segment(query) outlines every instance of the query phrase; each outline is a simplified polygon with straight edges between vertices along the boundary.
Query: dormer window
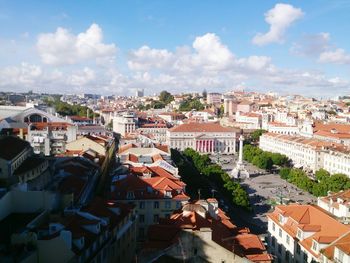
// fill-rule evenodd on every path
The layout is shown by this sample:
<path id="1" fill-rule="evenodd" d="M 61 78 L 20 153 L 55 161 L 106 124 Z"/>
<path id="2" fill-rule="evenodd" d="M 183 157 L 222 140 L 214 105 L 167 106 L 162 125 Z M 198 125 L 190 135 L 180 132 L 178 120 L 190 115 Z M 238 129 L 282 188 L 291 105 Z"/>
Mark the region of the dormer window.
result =
<path id="1" fill-rule="evenodd" d="M 284 216 L 280 214 L 279 215 L 279 222 L 283 224 L 284 222 Z"/>
<path id="2" fill-rule="evenodd" d="M 165 197 L 167 197 L 171 198 L 172 196 L 172 195 L 171 191 L 165 191 Z"/>
<path id="3" fill-rule="evenodd" d="M 302 240 L 303 238 L 303 232 L 299 229 L 298 228 L 297 235 L 298 239 Z"/>
<path id="4" fill-rule="evenodd" d="M 128 191 L 127 194 L 127 199 L 134 199 L 135 198 L 134 193 L 133 191 Z"/>

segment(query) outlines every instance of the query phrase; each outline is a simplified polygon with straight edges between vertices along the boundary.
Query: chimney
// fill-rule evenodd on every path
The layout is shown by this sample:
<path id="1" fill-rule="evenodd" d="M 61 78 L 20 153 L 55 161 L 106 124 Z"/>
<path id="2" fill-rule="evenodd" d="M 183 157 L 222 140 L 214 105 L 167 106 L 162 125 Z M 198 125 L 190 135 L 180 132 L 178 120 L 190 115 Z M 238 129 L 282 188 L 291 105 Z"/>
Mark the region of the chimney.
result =
<path id="1" fill-rule="evenodd" d="M 209 198 L 208 200 L 207 198 L 208 206 L 208 211 L 211 217 L 217 220 L 218 218 L 219 220 L 218 211 L 219 213 L 218 208 L 218 201 L 214 198 Z"/>
<path id="2" fill-rule="evenodd" d="M 19 136 L 21 139 L 25 139 L 23 137 L 23 129 L 21 129 L 23 128 L 19 129 Z"/>

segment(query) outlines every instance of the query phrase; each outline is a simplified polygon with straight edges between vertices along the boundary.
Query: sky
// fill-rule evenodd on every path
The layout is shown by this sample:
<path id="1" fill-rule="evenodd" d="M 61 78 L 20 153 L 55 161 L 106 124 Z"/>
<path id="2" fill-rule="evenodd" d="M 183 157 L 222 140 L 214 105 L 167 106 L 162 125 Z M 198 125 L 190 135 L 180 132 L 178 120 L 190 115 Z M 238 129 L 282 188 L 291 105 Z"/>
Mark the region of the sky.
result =
<path id="1" fill-rule="evenodd" d="M 34 1 L 0 0 L 0 91 L 22 92 L 27 91 L 54 93 L 91 93 L 109 95 L 133 95 L 137 89 L 144 89 L 147 96 L 165 90 L 175 93 L 186 92 L 201 92 L 205 89 L 209 92 L 222 92 L 241 89 L 263 92 L 277 92 L 281 94 L 298 94 L 317 97 L 333 97 L 339 95 L 350 95 L 350 1 L 338 0 L 279 1 L 261 0 L 238 1 L 190 0 L 139 0 L 117 1 L 111 0 L 81 1 L 77 0 L 45 1 Z"/>

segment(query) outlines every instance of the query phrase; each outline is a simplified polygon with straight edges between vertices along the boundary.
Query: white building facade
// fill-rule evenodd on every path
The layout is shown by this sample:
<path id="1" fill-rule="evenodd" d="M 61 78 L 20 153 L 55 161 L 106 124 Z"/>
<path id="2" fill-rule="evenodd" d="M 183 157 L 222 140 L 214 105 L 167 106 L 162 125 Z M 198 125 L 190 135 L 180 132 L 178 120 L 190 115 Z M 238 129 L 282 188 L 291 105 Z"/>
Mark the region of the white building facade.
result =
<path id="1" fill-rule="evenodd" d="M 342 145 L 337 144 L 325 141 L 297 136 L 292 136 L 270 133 L 264 133 L 260 138 L 259 146 L 262 150 L 277 153 L 283 154 L 292 160 L 295 167 L 302 168 L 307 171 L 315 172 L 321 168 L 327 170 L 330 174 L 340 173 L 347 174 L 350 178 L 350 159 L 349 150 Z"/>
<path id="2" fill-rule="evenodd" d="M 232 154 L 236 152 L 236 134 L 237 130 L 232 128 L 222 127 L 221 125 L 212 123 L 186 123 L 188 124 L 183 124 L 171 129 L 167 133 L 167 142 L 170 147 L 176 149 L 183 150 L 187 148 L 191 148 L 199 152 L 204 153 L 212 153 L 217 152 L 225 154 Z"/>
<path id="3" fill-rule="evenodd" d="M 306 170 L 310 170 L 314 172 L 318 170 L 323 167 L 323 158 L 324 152 L 320 150 L 319 146 L 315 140 L 305 138 L 293 136 L 283 135 L 271 133 L 266 133 L 260 136 L 259 146 L 262 150 L 277 153 L 283 154 L 292 160 L 295 167 L 302 168 Z"/>
<path id="4" fill-rule="evenodd" d="M 345 222 L 349 222 L 350 220 L 350 190 L 344 190 L 346 191 L 341 191 L 337 193 L 331 193 L 327 196 L 323 197 L 318 197 L 317 204 L 320 207 L 337 217 L 340 221 Z"/>
<path id="5" fill-rule="evenodd" d="M 124 114 L 119 116 L 115 116 L 113 119 L 113 131 L 122 135 L 123 136 L 124 136 L 129 133 L 133 133 L 135 131 L 136 127 L 136 118 L 134 114 L 135 113 L 124 113 Z"/>
<path id="6" fill-rule="evenodd" d="M 305 205 L 291 204 L 287 206 L 277 206 L 274 211 L 267 216 L 268 220 L 268 244 L 269 252 L 275 256 L 275 262 L 283 263 L 296 262 L 303 263 L 324 262 L 322 259 L 322 251 L 331 245 L 340 236 L 348 232 L 350 227 L 342 224 L 322 210 L 311 205 Z"/>

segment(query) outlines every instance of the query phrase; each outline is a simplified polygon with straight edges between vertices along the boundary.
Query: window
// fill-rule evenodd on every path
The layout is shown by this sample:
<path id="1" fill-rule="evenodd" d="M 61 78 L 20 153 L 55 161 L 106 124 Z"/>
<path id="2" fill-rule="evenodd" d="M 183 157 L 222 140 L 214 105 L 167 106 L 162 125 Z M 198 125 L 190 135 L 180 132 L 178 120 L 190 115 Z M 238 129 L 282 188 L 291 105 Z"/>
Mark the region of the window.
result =
<path id="1" fill-rule="evenodd" d="M 285 261 L 288 262 L 289 262 L 289 259 L 290 255 L 289 251 L 286 251 L 285 256 Z"/>
<path id="2" fill-rule="evenodd" d="M 335 256 L 336 263 L 337 262 L 343 262 L 344 258 L 344 253 L 340 250 L 338 248 L 336 249 L 338 252 Z"/>
<path id="3" fill-rule="evenodd" d="M 179 209 L 181 208 L 181 203 L 182 202 L 178 201 L 176 203 L 176 208 Z"/>
<path id="4" fill-rule="evenodd" d="M 282 223 L 283 223 L 283 216 L 281 215 L 279 215 L 279 222 Z"/>
<path id="5" fill-rule="evenodd" d="M 171 201 L 165 201 L 165 207 L 166 209 L 170 209 L 171 207 Z"/>
<path id="6" fill-rule="evenodd" d="M 139 221 L 140 223 L 144 223 L 145 222 L 145 218 L 143 214 L 140 214 L 139 217 Z"/>
<path id="7" fill-rule="evenodd" d="M 316 251 L 318 250 L 318 246 L 317 242 L 313 240 L 312 247 L 313 250 Z"/>
<path id="8" fill-rule="evenodd" d="M 278 253 L 281 254 L 282 252 L 282 245 L 280 244 L 278 244 Z"/>
<path id="9" fill-rule="evenodd" d="M 302 231 L 298 229 L 297 233 L 297 237 L 300 239 L 302 239 Z"/>
<path id="10" fill-rule="evenodd" d="M 154 217 L 153 221 L 155 222 L 153 223 L 158 223 L 159 219 L 159 215 L 157 214 L 155 214 Z"/>
<path id="11" fill-rule="evenodd" d="M 289 244 L 290 244 L 290 236 L 288 235 L 286 235 L 286 243 Z"/>
<path id="12" fill-rule="evenodd" d="M 282 237 L 282 229 L 280 227 L 279 232 L 279 237 Z"/>
<path id="13" fill-rule="evenodd" d="M 300 254 L 300 245 L 298 243 L 296 249 L 297 254 Z"/>
<path id="14" fill-rule="evenodd" d="M 275 238 L 273 236 L 271 241 L 272 247 L 275 247 Z"/>
<path id="15" fill-rule="evenodd" d="M 134 192 L 132 191 L 128 191 L 127 194 L 127 199 L 134 199 Z"/>
<path id="16" fill-rule="evenodd" d="M 275 223 L 273 221 L 272 226 L 273 231 L 275 231 Z"/>
<path id="17" fill-rule="evenodd" d="M 139 207 L 140 209 L 144 209 L 145 207 L 145 202 L 144 201 L 140 201 L 139 203 Z"/>
<path id="18" fill-rule="evenodd" d="M 140 238 L 144 238 L 145 234 L 144 228 L 142 227 L 140 227 L 139 230 L 139 236 Z"/>
<path id="19" fill-rule="evenodd" d="M 303 258 L 304 262 L 307 262 L 308 260 L 308 255 L 305 253 L 303 253 Z"/>
<path id="20" fill-rule="evenodd" d="M 154 201 L 154 208 L 157 209 L 159 208 L 159 201 Z"/>

